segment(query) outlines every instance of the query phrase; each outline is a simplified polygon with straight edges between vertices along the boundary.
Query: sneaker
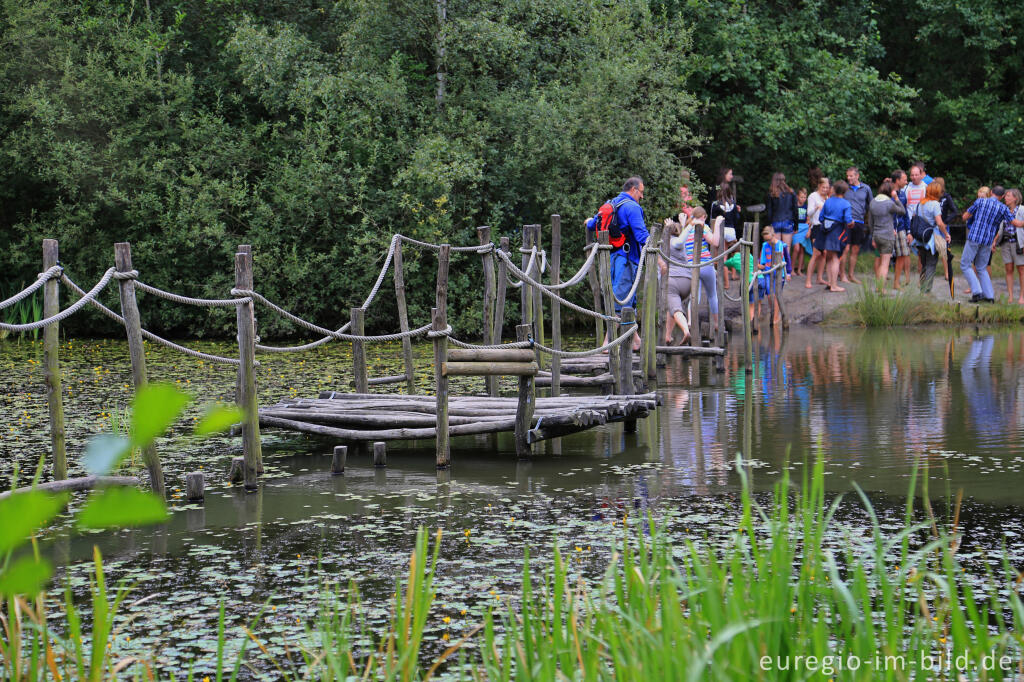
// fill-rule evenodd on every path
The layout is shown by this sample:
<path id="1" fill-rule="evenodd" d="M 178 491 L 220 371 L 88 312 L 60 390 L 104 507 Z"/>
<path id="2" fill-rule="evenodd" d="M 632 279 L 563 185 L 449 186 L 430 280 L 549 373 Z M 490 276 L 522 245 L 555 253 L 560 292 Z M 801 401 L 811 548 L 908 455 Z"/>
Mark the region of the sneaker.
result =
<path id="1" fill-rule="evenodd" d="M 972 303 L 977 303 L 982 301 L 984 297 L 980 294 L 975 294 L 971 296 L 970 301 Z"/>

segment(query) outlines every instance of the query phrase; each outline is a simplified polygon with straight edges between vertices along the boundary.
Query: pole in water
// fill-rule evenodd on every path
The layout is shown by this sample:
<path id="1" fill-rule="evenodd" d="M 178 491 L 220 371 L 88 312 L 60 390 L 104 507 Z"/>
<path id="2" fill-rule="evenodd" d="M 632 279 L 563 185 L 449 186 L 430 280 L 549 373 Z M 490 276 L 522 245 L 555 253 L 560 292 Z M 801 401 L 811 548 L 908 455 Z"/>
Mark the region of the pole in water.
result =
<path id="1" fill-rule="evenodd" d="M 55 480 L 67 479 L 67 469 L 64 414 L 62 398 L 62 382 L 59 361 L 59 323 L 53 323 L 43 328 L 45 375 L 51 438 L 52 472 Z M 43 317 L 47 318 L 60 313 L 59 294 L 59 282 L 51 277 L 43 287 Z M 57 239 L 43 239 L 43 272 L 59 263 L 59 247 Z"/>
<path id="2" fill-rule="evenodd" d="M 190 501 L 201 501 L 204 499 L 205 487 L 204 475 L 202 471 L 195 471 L 186 474 L 185 483 L 186 499 Z"/>
<path id="3" fill-rule="evenodd" d="M 528 434 L 532 421 L 535 408 L 535 396 L 534 377 L 530 375 L 520 375 L 518 383 L 518 401 L 514 424 L 514 437 L 516 453 L 519 458 L 528 458 L 532 453 L 532 448 L 529 442 Z M 530 340 L 531 327 L 528 323 L 516 326 L 517 341 L 521 342 Z"/>
<path id="4" fill-rule="evenodd" d="M 373 442 L 373 462 L 375 467 L 383 467 L 387 466 L 387 447 L 386 442 L 381 441 Z"/>
<path id="5" fill-rule="evenodd" d="M 236 314 L 240 360 L 242 376 L 239 405 L 243 412 L 242 433 L 245 468 L 244 474 L 245 488 L 252 491 L 258 487 L 256 478 L 261 455 L 259 420 L 256 398 L 255 365 L 255 321 L 253 303 L 250 301 L 236 306 Z M 253 285 L 252 256 L 247 253 L 237 253 L 235 257 L 235 289 L 250 290 Z"/>
<path id="6" fill-rule="evenodd" d="M 335 446 L 333 450 L 331 469 L 332 475 L 343 475 L 345 470 L 348 447 L 343 445 L 341 446 Z"/>

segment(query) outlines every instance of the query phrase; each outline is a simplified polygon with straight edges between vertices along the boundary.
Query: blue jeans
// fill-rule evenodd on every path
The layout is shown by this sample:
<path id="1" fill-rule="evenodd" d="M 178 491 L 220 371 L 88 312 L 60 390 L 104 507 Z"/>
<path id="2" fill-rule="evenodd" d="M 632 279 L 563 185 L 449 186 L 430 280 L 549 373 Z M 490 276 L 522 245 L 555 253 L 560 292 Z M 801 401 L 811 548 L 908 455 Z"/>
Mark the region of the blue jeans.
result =
<path id="1" fill-rule="evenodd" d="M 980 295 L 985 298 L 994 299 L 994 291 L 992 283 L 986 269 L 990 258 L 990 245 L 978 243 L 967 239 L 960 261 L 961 269 L 970 286 L 972 295 Z"/>
<path id="2" fill-rule="evenodd" d="M 610 270 L 613 292 L 616 298 L 622 299 L 628 294 L 633 284 L 638 266 L 629 260 L 625 251 L 618 250 L 611 253 L 610 260 Z M 636 294 L 624 304 L 615 303 L 615 312 L 620 312 L 623 307 L 636 307 Z"/>

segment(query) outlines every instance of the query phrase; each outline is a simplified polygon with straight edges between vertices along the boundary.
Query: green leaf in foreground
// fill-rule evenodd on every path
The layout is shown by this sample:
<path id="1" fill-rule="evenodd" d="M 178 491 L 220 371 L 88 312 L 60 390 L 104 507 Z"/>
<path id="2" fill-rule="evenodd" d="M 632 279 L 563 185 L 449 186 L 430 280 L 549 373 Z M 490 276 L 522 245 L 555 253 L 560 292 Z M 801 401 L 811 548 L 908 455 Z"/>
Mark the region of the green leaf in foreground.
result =
<path id="1" fill-rule="evenodd" d="M 52 575 L 53 571 L 52 564 L 45 558 L 38 559 L 28 556 L 19 559 L 9 566 L 0 576 L 0 594 L 7 595 L 21 595 L 34 596 L 41 592 Z"/>
<path id="2" fill-rule="evenodd" d="M 131 450 L 131 444 L 127 437 L 106 433 L 93 436 L 88 442 L 82 457 L 83 466 L 92 475 L 106 475 L 115 469 L 123 458 L 128 455 Z"/>
<path id="3" fill-rule="evenodd" d="M 191 400 L 189 396 L 172 385 L 164 383 L 154 383 L 146 386 L 137 393 L 132 405 L 131 442 L 133 446 L 146 446 L 158 436 L 164 433 L 178 418 Z"/>
<path id="4" fill-rule="evenodd" d="M 160 523 L 167 520 L 168 514 L 164 502 L 156 495 L 133 488 L 111 488 L 92 493 L 87 503 L 78 516 L 78 525 L 82 528 L 102 528 L 140 526 Z"/>
<path id="5" fill-rule="evenodd" d="M 208 435 L 224 431 L 228 429 L 233 425 L 243 420 L 244 412 L 236 406 L 220 405 L 215 405 L 208 409 L 196 427 L 195 430 L 196 435 Z"/>
<path id="6" fill-rule="evenodd" d="M 65 494 L 54 495 L 39 491 L 31 491 L 20 493 L 15 493 L 0 501 L 0 555 L 18 546 L 37 530 L 55 517 L 66 504 L 69 497 Z"/>

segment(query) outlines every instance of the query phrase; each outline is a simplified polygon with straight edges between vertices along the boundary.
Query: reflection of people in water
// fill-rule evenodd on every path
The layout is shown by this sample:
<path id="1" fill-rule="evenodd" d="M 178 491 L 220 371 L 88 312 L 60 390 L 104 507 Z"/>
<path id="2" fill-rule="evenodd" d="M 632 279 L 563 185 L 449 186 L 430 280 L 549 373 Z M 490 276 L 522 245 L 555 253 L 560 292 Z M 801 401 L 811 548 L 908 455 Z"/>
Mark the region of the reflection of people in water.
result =
<path id="1" fill-rule="evenodd" d="M 972 426 L 977 432 L 992 435 L 1002 434 L 1004 427 L 991 377 L 991 358 L 995 340 L 994 334 L 973 340 L 966 356 L 961 364 L 961 378 Z"/>

